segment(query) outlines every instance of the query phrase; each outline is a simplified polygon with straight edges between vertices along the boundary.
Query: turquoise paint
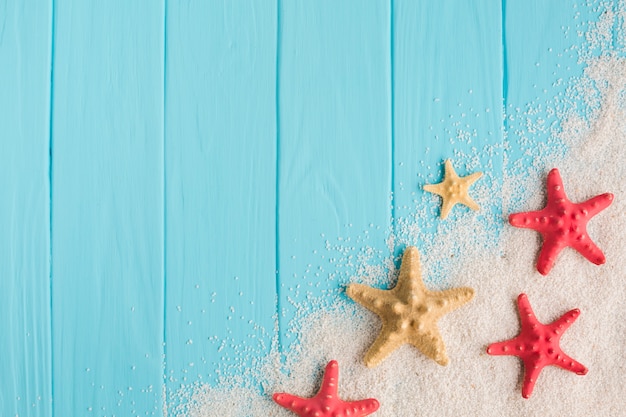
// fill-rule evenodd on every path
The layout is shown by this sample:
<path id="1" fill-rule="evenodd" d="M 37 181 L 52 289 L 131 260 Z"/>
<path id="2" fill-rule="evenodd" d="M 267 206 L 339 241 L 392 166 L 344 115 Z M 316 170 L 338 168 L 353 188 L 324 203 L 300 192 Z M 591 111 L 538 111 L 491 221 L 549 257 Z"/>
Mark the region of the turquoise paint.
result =
<path id="1" fill-rule="evenodd" d="M 469 212 L 467 207 L 456 205 L 446 221 L 439 220 L 441 199 L 423 191 L 423 184 L 441 182 L 443 175 L 443 161 L 451 159 L 458 174 L 464 176 L 476 171 L 482 171 L 484 175 L 472 188 L 501 181 L 502 153 L 497 147 L 502 143 L 502 118 L 500 110 L 502 101 L 501 4 L 496 0 L 473 3 L 458 1 L 430 2 L 416 2 L 409 0 L 394 0 L 394 141 L 394 193 L 395 219 L 411 216 L 419 212 L 416 222 L 420 230 L 419 241 L 407 242 L 421 247 L 430 242 L 432 235 L 440 228 L 453 223 Z M 481 203 L 481 221 L 496 224 L 500 221 L 499 200 L 496 195 L 494 200 Z M 445 282 L 448 278 L 439 274 L 428 279 Z M 396 223 L 395 233 L 401 234 Z M 486 152 L 494 147 L 492 155 Z"/>
<path id="2" fill-rule="evenodd" d="M 163 5 L 152 1 L 127 2 L 123 0 L 98 3 L 68 0 L 55 2 L 52 131 L 52 287 L 53 416 L 141 416 L 162 414 L 163 348 L 163 82 Z"/>
<path id="3" fill-rule="evenodd" d="M 0 197 L 0 406 L 0 415 L 105 416 L 162 415 L 162 387 L 174 392 L 181 384 L 217 381 L 215 369 L 224 374 L 237 372 L 237 362 L 266 354 L 276 336 L 286 355 L 294 339 L 287 328 L 296 311 L 293 301 L 311 309 L 323 307 L 325 297 L 335 297 L 354 274 L 365 246 L 375 248 L 370 263 L 382 262 L 390 252 L 385 242 L 396 220 L 426 206 L 428 216 L 421 218 L 424 246 L 437 226 L 438 202 L 420 191 L 424 181 L 437 182 L 442 176 L 441 161 L 458 153 L 478 156 L 478 162 L 456 161 L 459 174 L 485 170 L 484 182 L 501 182 L 502 152 L 485 155 L 481 147 L 502 144 L 502 100 L 511 115 L 530 102 L 544 103 L 566 88 L 552 82 L 581 72 L 574 53 L 559 55 L 564 49 L 582 42 L 574 33 L 581 23 L 598 15 L 591 6 L 568 4 L 538 1 L 434 2 L 395 1 L 303 1 L 188 2 L 183 0 L 91 3 L 74 0 L 58 0 L 37 8 L 9 2 L 0 5 L 0 123 L 2 130 Z M 520 139 L 525 119 L 506 120 L 509 162 L 524 157 Z M 493 222 L 501 216 L 497 202 L 486 206 L 481 221 Z M 471 133 L 472 143 L 456 140 L 457 128 Z M 451 221 L 461 220 L 468 210 L 457 206 Z M 278 335 L 275 330 L 276 299 L 279 303 Z M 321 299 L 306 300 L 307 291 Z M 530 138 L 545 142 L 545 134 Z"/>
<path id="4" fill-rule="evenodd" d="M 216 371 L 233 374 L 229 368 L 240 361 L 267 354 L 274 335 L 276 260 L 275 216 L 276 208 L 276 8 L 255 0 L 242 2 L 169 2 L 167 7 L 166 126 L 165 170 L 166 174 L 166 319 L 167 385 L 173 392 L 182 384 L 200 380 L 216 383 Z"/>
<path id="5" fill-rule="evenodd" d="M 540 150 L 533 144 L 540 143 L 547 143 L 550 139 L 552 129 L 557 129 L 555 115 L 545 117 L 547 107 L 558 108 L 566 100 L 565 93 L 570 77 L 582 75 L 583 63 L 578 63 L 578 50 L 585 41 L 582 35 L 587 31 L 586 22 L 597 21 L 599 12 L 596 5 L 592 2 L 588 4 L 570 1 L 564 11 L 563 4 L 538 0 L 526 2 L 507 2 L 503 23 L 507 33 L 504 42 L 506 62 L 505 102 L 506 116 L 504 120 L 509 148 L 506 153 L 508 170 L 514 174 L 525 173 L 528 167 L 533 163 L 534 157 Z M 527 114 L 530 109 L 540 109 L 537 115 Z M 520 191 L 520 199 L 515 201 L 517 208 L 524 198 Z M 559 146 L 560 142 L 554 142 L 551 146 Z M 553 167 L 544 167 L 546 173 Z M 534 129 L 529 129 L 529 124 L 535 125 Z M 530 145 L 525 141 L 530 140 Z"/>
<path id="6" fill-rule="evenodd" d="M 280 330 L 282 343 L 286 349 L 294 340 L 289 324 L 295 313 L 294 302 L 313 309 L 322 307 L 323 300 L 307 301 L 307 292 L 319 295 L 328 290 L 331 300 L 352 276 L 358 252 L 366 243 L 382 251 L 390 223 L 391 163 L 390 8 L 387 2 L 331 1 L 302 2 L 285 0 L 279 2 L 280 23 L 279 96 L 279 193 L 278 216 L 279 226 Z M 327 241 L 330 246 L 340 245 L 346 252 L 326 248 Z M 358 8 L 358 19 L 353 13 Z"/>
<path id="7" fill-rule="evenodd" d="M 51 381 L 49 239 L 49 154 L 50 52 L 51 13 L 49 5 L 32 6 L 0 2 L 0 260 L 0 415 L 10 417 L 17 415 L 51 416 Z"/>

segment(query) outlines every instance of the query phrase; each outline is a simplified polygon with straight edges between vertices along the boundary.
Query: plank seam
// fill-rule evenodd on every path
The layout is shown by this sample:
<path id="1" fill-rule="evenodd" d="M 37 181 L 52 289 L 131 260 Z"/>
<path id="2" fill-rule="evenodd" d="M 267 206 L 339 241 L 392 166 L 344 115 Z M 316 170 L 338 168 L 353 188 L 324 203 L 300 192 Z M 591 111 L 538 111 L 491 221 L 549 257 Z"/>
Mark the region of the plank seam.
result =
<path id="1" fill-rule="evenodd" d="M 55 0 L 50 0 L 50 58 L 49 98 L 48 155 L 48 196 L 49 200 L 48 209 L 48 267 L 49 301 L 50 317 L 49 321 L 50 347 L 49 357 L 50 365 L 50 373 L 49 377 L 50 389 L 50 409 L 51 417 L 55 416 L 54 397 L 55 393 L 54 384 L 54 372 L 55 370 L 54 361 L 53 304 L 53 198 L 53 121 L 54 65 L 55 15 Z"/>
<path id="2" fill-rule="evenodd" d="M 279 269 L 280 265 L 280 227 L 279 221 L 280 185 L 280 87 L 279 83 L 280 75 L 280 68 L 281 48 L 280 49 L 281 29 L 280 0 L 276 0 L 276 56 L 275 71 L 276 75 L 275 82 L 275 105 L 276 153 L 275 208 L 275 281 L 276 303 L 277 348 L 279 352 L 282 352 L 281 343 L 281 331 L 282 327 L 281 318 L 280 275 Z"/>
<path id="3" fill-rule="evenodd" d="M 508 75 L 506 37 L 506 0 L 501 0 L 501 20 L 502 24 L 501 28 L 502 66 L 502 93 L 503 119 L 502 124 L 503 134 L 506 135 L 508 126 L 507 121 L 508 91 Z"/>
<path id="4" fill-rule="evenodd" d="M 390 20 L 390 63 L 389 61 L 390 69 L 390 134 L 391 168 L 391 214 L 390 225 L 393 233 L 397 233 L 396 226 L 396 212 L 395 189 L 395 122 L 395 90 L 394 61 L 395 57 L 394 50 L 395 45 L 394 28 L 394 0 L 390 0 L 389 6 Z"/>
<path id="5" fill-rule="evenodd" d="M 168 416 L 167 401 L 167 385 L 166 381 L 167 375 L 167 368 L 166 364 L 167 358 L 167 306 L 166 297 L 167 293 L 166 268 L 167 232 L 166 223 L 167 219 L 166 212 L 167 207 L 166 204 L 166 160 L 165 156 L 166 142 L 166 85 L 167 81 L 166 77 L 167 59 L 167 0 L 163 0 L 163 69 L 162 67 L 163 74 L 162 87 L 163 91 L 162 114 L 162 214 L 162 268 L 162 306 L 163 310 L 162 323 L 163 328 L 162 335 L 162 407 L 164 416 Z"/>

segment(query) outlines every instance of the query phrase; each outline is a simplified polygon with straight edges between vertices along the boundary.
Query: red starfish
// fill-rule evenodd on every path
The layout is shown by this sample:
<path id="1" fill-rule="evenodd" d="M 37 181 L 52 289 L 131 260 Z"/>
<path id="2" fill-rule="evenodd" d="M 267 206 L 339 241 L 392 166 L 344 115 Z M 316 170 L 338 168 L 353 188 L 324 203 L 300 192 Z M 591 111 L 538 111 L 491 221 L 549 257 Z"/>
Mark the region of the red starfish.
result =
<path id="1" fill-rule="evenodd" d="M 522 392 L 523 398 L 529 398 L 541 371 L 545 366 L 555 365 L 580 375 L 585 375 L 588 371 L 586 367 L 565 354 L 561 349 L 559 343 L 561 336 L 565 331 L 577 318 L 580 314 L 580 309 L 571 310 L 549 325 L 545 325 L 539 322 L 535 316 L 526 295 L 522 293 L 518 298 L 518 306 L 522 328 L 520 334 L 513 339 L 504 342 L 494 343 L 487 348 L 487 353 L 491 355 L 508 355 L 517 356 L 522 359 L 525 369 L 525 374 Z"/>
<path id="2" fill-rule="evenodd" d="M 302 417 L 331 417 L 338 416 L 363 417 L 374 413 L 379 407 L 379 402 L 375 399 L 367 399 L 359 401 L 346 402 L 340 399 L 337 392 L 338 370 L 338 365 L 337 361 L 333 360 L 327 364 L 324 374 L 322 385 L 316 395 L 312 398 L 303 398 L 285 393 L 277 393 L 273 395 L 274 401 L 281 406 L 290 410 Z"/>
<path id="3" fill-rule="evenodd" d="M 553 266 L 557 256 L 563 248 L 569 246 L 575 249 L 594 264 L 599 265 L 605 263 L 605 256 L 589 237 L 586 230 L 586 225 L 591 218 L 610 205 L 613 200 L 613 194 L 607 193 L 594 197 L 582 203 L 572 203 L 567 197 L 563 189 L 563 182 L 558 170 L 554 168 L 549 173 L 547 179 L 547 193 L 548 201 L 544 210 L 511 214 L 509 218 L 510 224 L 516 227 L 533 229 L 542 234 L 543 244 L 537 263 L 537 270 L 543 275 L 547 275 Z"/>

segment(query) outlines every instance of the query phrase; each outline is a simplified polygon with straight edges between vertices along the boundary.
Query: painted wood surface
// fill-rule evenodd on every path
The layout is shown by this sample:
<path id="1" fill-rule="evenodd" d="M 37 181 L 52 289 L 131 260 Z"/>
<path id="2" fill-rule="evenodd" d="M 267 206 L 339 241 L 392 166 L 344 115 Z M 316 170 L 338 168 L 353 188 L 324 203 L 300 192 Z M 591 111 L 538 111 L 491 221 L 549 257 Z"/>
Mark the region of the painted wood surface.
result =
<path id="1" fill-rule="evenodd" d="M 241 359 L 253 364 L 276 340 L 286 353 L 294 339 L 287 326 L 308 292 L 340 291 L 336 273 L 349 277 L 361 247 L 367 245 L 387 255 L 387 238 L 395 223 L 425 198 L 420 183 L 441 178 L 443 159 L 476 156 L 458 163 L 460 175 L 480 167 L 489 181 L 500 182 L 503 153 L 484 154 L 483 146 L 503 144 L 503 126 L 509 134 L 509 159 L 524 157 L 515 131 L 522 121 L 503 119 L 502 104 L 510 113 L 539 97 L 549 97 L 564 87 L 552 81 L 578 73 L 575 57 L 558 55 L 577 40 L 562 33 L 570 25 L 572 33 L 592 14 L 584 8 L 578 18 L 572 13 L 572 2 L 561 8 L 548 1 L 421 2 L 405 0 L 355 1 L 248 0 L 235 2 L 54 0 L 37 7 L 11 0 L 0 5 L 0 171 L 0 412 L 1 416 L 126 416 L 163 415 L 163 392 L 200 381 L 215 383 L 219 375 L 232 373 Z M 435 216 L 438 201 L 428 200 Z"/>
<path id="2" fill-rule="evenodd" d="M 253 358 L 267 353 L 274 334 L 274 316 L 276 312 L 276 106 L 276 9 L 263 1 L 252 0 L 243 2 L 170 2 L 167 9 L 166 72 L 165 223 L 167 384 L 173 391 L 182 384 L 200 380 L 216 382 L 217 372 L 226 372 L 239 359 Z"/>
<path id="3" fill-rule="evenodd" d="M 0 415 L 11 417 L 16 415 L 51 416 L 51 333 L 49 247 L 49 139 L 51 12 L 49 5 L 37 6 L 3 2 L 0 6 L 0 272 Z"/>
<path id="4" fill-rule="evenodd" d="M 451 159 L 460 175 L 464 176 L 475 171 L 484 171 L 484 177 L 479 181 L 498 181 L 502 168 L 501 154 L 485 152 L 486 148 L 499 145 L 502 140 L 502 49 L 501 45 L 502 35 L 501 2 L 496 0 L 473 3 L 449 1 L 437 2 L 417 2 L 409 0 L 397 0 L 393 2 L 394 72 L 394 218 L 404 217 L 415 211 L 417 205 L 426 205 L 431 215 L 423 218 L 434 218 L 439 215 L 440 197 L 424 197 L 423 184 L 440 182 L 443 175 L 443 160 Z M 435 230 L 442 222 L 423 222 L 418 226 L 427 233 Z M 457 206 L 451 216 L 452 220 L 469 211 L 467 207 Z"/>
<path id="5" fill-rule="evenodd" d="M 52 143 L 52 380 L 54 416 L 106 415 L 111 416 L 160 415 L 162 410 L 163 352 L 163 241 L 163 46 L 164 26 L 163 5 L 152 1 L 127 2 L 123 0 L 98 3 L 68 0 L 56 2 L 54 12 Z"/>
<path id="6" fill-rule="evenodd" d="M 581 34 L 586 31 L 585 22 L 597 20 L 595 7 L 570 6 L 571 14 L 562 13 L 559 3 L 534 0 L 529 2 L 513 1 L 504 2 L 503 21 L 505 32 L 503 40 L 504 72 L 504 82 L 503 101 L 507 116 L 504 120 L 504 128 L 507 133 L 507 158 L 510 170 L 523 170 L 532 162 L 524 148 L 530 139 L 545 142 L 550 134 L 550 127 L 556 120 L 555 114 L 542 118 L 540 113 L 541 105 L 547 101 L 552 101 L 554 106 L 553 97 L 557 96 L 562 98 L 567 86 L 567 80 L 573 76 L 581 76 L 583 69 L 583 63 L 579 61 L 578 48 Z M 536 109 L 537 116 L 530 116 L 526 114 L 530 108 Z"/>
<path id="7" fill-rule="evenodd" d="M 288 324 L 298 309 L 308 304 L 304 300 L 308 292 L 337 291 L 340 280 L 331 274 L 353 273 L 345 263 L 341 265 L 331 257 L 340 252 L 324 250 L 328 246 L 340 246 L 352 254 L 358 249 L 360 237 L 368 233 L 377 234 L 369 241 L 383 248 L 390 221 L 391 160 L 390 8 L 388 2 L 330 1 L 302 2 L 291 0 L 280 0 L 279 5 L 279 53 L 278 68 L 279 102 L 278 236 L 279 320 L 280 342 L 287 346 L 294 340 Z M 359 18 L 355 19 L 352 13 L 359 8 Z"/>

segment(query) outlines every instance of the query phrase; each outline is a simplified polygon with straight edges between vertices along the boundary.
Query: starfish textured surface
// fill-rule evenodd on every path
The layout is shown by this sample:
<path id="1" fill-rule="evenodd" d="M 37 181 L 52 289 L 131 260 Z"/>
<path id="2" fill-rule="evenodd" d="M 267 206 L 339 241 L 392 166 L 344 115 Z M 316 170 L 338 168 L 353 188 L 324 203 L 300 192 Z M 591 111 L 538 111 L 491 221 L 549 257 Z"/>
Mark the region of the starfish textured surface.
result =
<path id="1" fill-rule="evenodd" d="M 475 202 L 468 194 L 468 190 L 471 185 L 482 176 L 482 172 L 477 172 L 464 177 L 459 177 L 455 171 L 450 160 L 445 160 L 445 167 L 444 178 L 443 182 L 436 184 L 428 184 L 423 187 L 424 190 L 438 195 L 443 198 L 440 217 L 445 220 L 455 204 L 463 204 L 473 210 L 478 210 L 479 206 Z"/>
<path id="2" fill-rule="evenodd" d="M 583 376 L 587 373 L 587 368 L 564 353 L 561 349 L 559 343 L 561 336 L 580 314 L 578 309 L 571 310 L 549 325 L 544 325 L 537 320 L 526 295 L 521 293 L 518 297 L 518 306 L 522 329 L 519 335 L 513 339 L 503 342 L 491 344 L 487 349 L 487 353 L 491 355 L 509 355 L 518 356 L 524 362 L 525 372 L 522 391 L 523 398 L 529 398 L 541 371 L 545 366 L 554 365 Z"/>
<path id="3" fill-rule="evenodd" d="M 509 216 L 509 223 L 515 227 L 535 229 L 543 236 L 543 245 L 536 264 L 538 271 L 543 275 L 547 275 L 552 268 L 558 255 L 562 249 L 568 246 L 573 248 L 594 264 L 599 265 L 605 263 L 605 256 L 590 238 L 587 233 L 586 226 L 589 220 L 612 203 L 614 196 L 610 193 L 601 194 L 582 203 L 571 203 L 564 192 L 562 179 L 558 170 L 554 168 L 549 173 L 547 179 L 547 204 L 545 208 L 539 211 L 516 213 Z"/>
<path id="4" fill-rule="evenodd" d="M 333 360 L 327 364 L 324 374 L 322 384 L 317 394 L 312 398 L 303 398 L 285 393 L 278 393 L 274 394 L 273 398 L 276 403 L 302 417 L 330 417 L 341 416 L 362 417 L 367 416 L 375 412 L 379 407 L 379 402 L 375 399 L 369 399 L 347 402 L 340 399 L 338 395 L 338 365 L 337 361 Z"/>
<path id="5" fill-rule="evenodd" d="M 348 296 L 379 316 L 382 321 L 382 330 L 364 357 L 365 366 L 375 367 L 397 348 L 406 343 L 413 345 L 424 354 L 441 365 L 447 365 L 449 361 L 442 337 L 437 326 L 439 318 L 470 301 L 474 295 L 474 289 L 465 287 L 439 291 L 428 291 L 422 280 L 419 253 L 416 247 L 408 247 L 404 253 L 397 284 L 392 290 L 382 290 L 359 284 L 350 284 L 347 289 Z"/>

